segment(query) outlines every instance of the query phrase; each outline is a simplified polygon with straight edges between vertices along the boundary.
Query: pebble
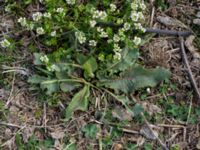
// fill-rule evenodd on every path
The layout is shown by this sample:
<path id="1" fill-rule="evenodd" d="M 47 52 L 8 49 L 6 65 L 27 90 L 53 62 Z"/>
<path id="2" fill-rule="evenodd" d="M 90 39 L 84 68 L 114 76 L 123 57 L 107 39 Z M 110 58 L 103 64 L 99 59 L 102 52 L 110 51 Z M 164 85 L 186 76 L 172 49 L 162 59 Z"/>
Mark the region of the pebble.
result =
<path id="1" fill-rule="evenodd" d="M 193 22 L 194 24 L 199 25 L 200 25 L 200 19 L 194 19 Z"/>
<path id="2" fill-rule="evenodd" d="M 196 15 L 196 17 L 200 18 L 200 11 L 198 11 Z"/>

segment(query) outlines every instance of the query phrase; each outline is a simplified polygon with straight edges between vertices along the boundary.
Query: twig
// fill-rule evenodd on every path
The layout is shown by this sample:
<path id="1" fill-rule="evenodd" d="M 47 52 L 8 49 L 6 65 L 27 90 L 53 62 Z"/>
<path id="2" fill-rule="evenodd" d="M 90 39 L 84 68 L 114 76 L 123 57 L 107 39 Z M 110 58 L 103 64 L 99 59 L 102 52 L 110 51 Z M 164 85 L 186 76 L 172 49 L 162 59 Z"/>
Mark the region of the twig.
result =
<path id="1" fill-rule="evenodd" d="M 178 133 L 173 134 L 170 138 L 165 141 L 168 142 L 168 143 L 174 140 L 177 136 L 178 134 L 179 136 L 180 132 L 176 132 Z"/>
<path id="2" fill-rule="evenodd" d="M 154 26 L 153 25 L 153 23 L 155 12 L 154 0 L 150 0 L 150 2 L 152 9 L 151 13 L 151 17 L 150 20 L 151 18 L 150 23 L 150 27 Z"/>
<path id="3" fill-rule="evenodd" d="M 191 113 L 192 107 L 192 96 L 190 99 L 190 103 L 188 113 L 186 124 L 188 124 Z"/>
<path id="4" fill-rule="evenodd" d="M 122 128 L 122 131 L 127 133 L 136 134 L 140 134 L 140 132 L 138 131 L 128 129 Z"/>
<path id="5" fill-rule="evenodd" d="M 179 125 L 174 125 L 162 124 L 158 124 L 156 125 L 160 127 L 173 128 L 185 128 L 185 126 Z"/>
<path id="6" fill-rule="evenodd" d="M 14 90 L 15 78 L 15 73 L 14 71 L 13 76 L 12 85 L 10 93 L 7 101 L 5 106 L 7 109 L 12 100 L 12 95 Z"/>
<path id="7" fill-rule="evenodd" d="M 3 122 L 0 122 L 0 125 L 9 126 L 7 127 L 12 127 L 19 128 L 19 129 L 23 127 L 15 124 Z"/>
<path id="8" fill-rule="evenodd" d="M 43 123 L 45 131 L 45 134 L 47 130 L 46 127 L 47 120 L 46 117 L 46 103 L 44 103 L 43 108 L 43 112 L 44 110 L 43 115 L 43 120 L 44 122 Z"/>
<path id="9" fill-rule="evenodd" d="M 185 37 L 194 34 L 192 32 L 188 31 L 183 31 L 169 30 L 155 29 L 150 28 L 146 28 L 146 33 L 155 33 L 164 35 L 175 36 L 181 36 Z"/>
<path id="10" fill-rule="evenodd" d="M 186 66 L 188 72 L 189 78 L 191 82 L 191 84 L 193 87 L 197 95 L 199 101 L 200 103 L 200 92 L 199 92 L 197 84 L 194 78 L 189 64 L 185 50 L 184 44 L 184 40 L 183 37 L 179 37 L 181 50 L 182 56 L 182 58 Z"/>
<path id="11" fill-rule="evenodd" d="M 140 134 L 140 132 L 138 131 L 125 128 L 119 127 L 123 132 L 133 134 Z M 91 121 L 101 125 L 105 124 L 104 123 L 96 120 L 91 120 Z M 109 126 L 114 127 L 112 126 L 116 126 L 116 125 L 109 123 Z"/>

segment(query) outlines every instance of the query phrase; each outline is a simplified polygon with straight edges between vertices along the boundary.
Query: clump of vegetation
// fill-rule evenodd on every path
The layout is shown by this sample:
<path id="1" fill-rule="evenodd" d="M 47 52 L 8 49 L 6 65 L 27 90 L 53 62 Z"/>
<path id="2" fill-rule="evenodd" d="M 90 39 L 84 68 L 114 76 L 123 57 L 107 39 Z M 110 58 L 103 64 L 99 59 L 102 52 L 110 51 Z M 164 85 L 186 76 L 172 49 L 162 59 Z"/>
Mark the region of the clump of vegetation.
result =
<path id="1" fill-rule="evenodd" d="M 145 33 L 145 29 L 142 25 L 145 19 L 143 13 L 146 7 L 143 1 L 128 1 L 112 2 L 105 0 L 101 2 L 96 1 L 82 2 L 71 0 L 64 1 L 44 0 L 39 3 L 43 11 L 34 12 L 31 16 L 21 15 L 18 19 L 18 23 L 31 34 L 34 34 L 35 38 L 37 44 L 42 45 L 38 49 L 39 53 L 34 53 L 35 58 L 34 63 L 38 69 L 37 74 L 29 78 L 29 83 L 40 85 L 41 89 L 45 90 L 48 95 L 59 91 L 68 92 L 80 90 L 73 97 L 66 110 L 66 120 L 69 120 L 75 110 L 86 110 L 91 96 L 90 92 L 91 88 L 97 90 L 106 92 L 122 103 L 128 109 L 127 97 L 123 93 L 129 93 L 144 87 L 150 86 L 151 87 L 156 85 L 160 82 L 169 77 L 169 72 L 160 68 L 148 70 L 136 62 L 139 55 L 139 47 L 144 40 L 140 37 Z M 1 42 L 1 46 L 9 48 L 11 44 L 6 38 Z M 8 11 L 19 4 L 10 2 L 7 6 Z M 108 90 L 108 88 L 119 92 L 115 93 Z M 51 53 L 45 53 L 46 48 Z M 34 3 L 28 0 L 27 4 Z"/>

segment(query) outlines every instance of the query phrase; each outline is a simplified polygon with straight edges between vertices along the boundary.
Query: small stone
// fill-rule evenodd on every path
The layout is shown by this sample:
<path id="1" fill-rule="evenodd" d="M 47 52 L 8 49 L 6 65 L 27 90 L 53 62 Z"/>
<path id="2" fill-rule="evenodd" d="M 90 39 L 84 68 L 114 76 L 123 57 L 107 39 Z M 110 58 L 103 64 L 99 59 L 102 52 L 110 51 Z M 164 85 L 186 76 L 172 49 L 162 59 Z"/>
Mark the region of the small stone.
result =
<path id="1" fill-rule="evenodd" d="M 198 11 L 196 15 L 196 17 L 200 18 L 200 11 Z"/>
<path id="2" fill-rule="evenodd" d="M 200 19 L 194 19 L 193 22 L 194 24 L 199 25 L 200 25 Z"/>

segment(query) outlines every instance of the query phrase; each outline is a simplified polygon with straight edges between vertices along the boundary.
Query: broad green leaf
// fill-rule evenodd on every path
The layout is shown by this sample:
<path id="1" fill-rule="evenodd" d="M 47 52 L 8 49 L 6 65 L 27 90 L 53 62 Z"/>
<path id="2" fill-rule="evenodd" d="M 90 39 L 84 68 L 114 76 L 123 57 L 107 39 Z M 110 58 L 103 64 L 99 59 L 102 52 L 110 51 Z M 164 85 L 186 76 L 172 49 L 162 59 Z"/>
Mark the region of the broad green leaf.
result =
<path id="1" fill-rule="evenodd" d="M 40 61 L 41 56 L 44 56 L 40 53 L 34 53 L 34 64 L 37 65 L 42 65 L 43 64 L 41 60 Z"/>
<path id="2" fill-rule="evenodd" d="M 67 121 L 70 119 L 73 114 L 73 112 L 77 110 L 86 111 L 88 107 L 89 99 L 88 99 L 90 95 L 89 87 L 87 84 L 82 90 L 75 94 L 68 106 L 66 110 L 66 114 L 65 119 Z"/>
<path id="3" fill-rule="evenodd" d="M 138 49 L 133 49 L 131 50 L 127 48 L 125 50 L 124 48 L 122 55 L 122 59 L 118 62 L 116 62 L 116 63 L 109 66 L 108 67 L 108 71 L 112 72 L 110 73 L 114 72 L 123 71 L 127 69 L 128 68 L 132 67 L 135 63 L 135 62 L 139 56 L 139 52 Z"/>
<path id="4" fill-rule="evenodd" d="M 94 73 L 97 69 L 97 63 L 95 58 L 94 57 L 90 57 L 83 65 L 84 72 L 84 76 L 87 78 L 88 77 L 92 77 L 93 78 L 95 76 Z"/>
<path id="5" fill-rule="evenodd" d="M 153 87 L 157 85 L 160 82 L 168 78 L 169 78 L 170 74 L 169 71 L 166 70 L 161 68 L 151 69 L 146 69 L 140 66 L 135 66 L 137 67 L 133 67 L 127 71 L 122 73 L 119 78 L 108 79 L 100 81 L 101 85 L 103 85 L 112 89 L 120 90 L 126 93 L 132 92 L 139 89 L 140 88 L 148 87 Z"/>
<path id="6" fill-rule="evenodd" d="M 29 77 L 28 82 L 34 84 L 39 84 L 47 79 L 47 78 L 42 76 L 36 75 L 32 75 L 34 76 Z"/>
<path id="7" fill-rule="evenodd" d="M 48 80 L 46 81 L 41 83 L 40 85 L 42 89 L 46 89 L 47 91 L 45 92 L 49 95 L 50 95 L 55 92 L 59 91 L 60 87 L 59 89 L 59 83 L 57 82 L 50 82 L 55 80 Z"/>
<path id="8" fill-rule="evenodd" d="M 80 53 L 79 52 L 76 56 L 76 59 L 79 64 L 83 64 L 87 61 L 88 57 Z"/>
<path id="9" fill-rule="evenodd" d="M 57 92 L 59 89 L 59 83 L 55 81 L 57 80 L 53 79 L 50 79 L 42 76 L 36 75 L 34 75 L 28 79 L 28 82 L 34 84 L 40 84 L 40 86 L 43 90 L 47 89 L 47 94 L 49 94 L 49 95 L 53 93 L 53 92 Z"/>
<path id="10" fill-rule="evenodd" d="M 64 92 L 70 92 L 78 87 L 80 87 L 81 84 L 74 82 L 64 82 L 60 84 L 60 89 Z"/>

